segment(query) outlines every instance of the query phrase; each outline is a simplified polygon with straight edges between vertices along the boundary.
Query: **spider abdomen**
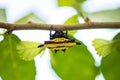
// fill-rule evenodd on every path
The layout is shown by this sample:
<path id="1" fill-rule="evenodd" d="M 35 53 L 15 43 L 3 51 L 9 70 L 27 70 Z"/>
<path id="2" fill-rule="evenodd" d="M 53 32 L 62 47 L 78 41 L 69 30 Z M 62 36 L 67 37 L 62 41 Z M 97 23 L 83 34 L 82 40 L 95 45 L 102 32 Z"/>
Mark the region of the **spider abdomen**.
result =
<path id="1" fill-rule="evenodd" d="M 56 51 L 54 52 L 60 51 L 60 50 L 65 52 L 66 49 L 73 46 L 78 45 L 82 44 L 80 42 L 76 42 L 74 39 L 68 38 L 67 29 L 65 34 L 64 32 L 60 30 L 61 31 L 55 31 L 54 35 L 53 33 L 52 35 L 52 30 L 50 30 L 50 40 L 49 41 L 45 41 L 44 44 L 39 45 L 38 48 L 42 47 L 46 47 L 50 49 Z"/>

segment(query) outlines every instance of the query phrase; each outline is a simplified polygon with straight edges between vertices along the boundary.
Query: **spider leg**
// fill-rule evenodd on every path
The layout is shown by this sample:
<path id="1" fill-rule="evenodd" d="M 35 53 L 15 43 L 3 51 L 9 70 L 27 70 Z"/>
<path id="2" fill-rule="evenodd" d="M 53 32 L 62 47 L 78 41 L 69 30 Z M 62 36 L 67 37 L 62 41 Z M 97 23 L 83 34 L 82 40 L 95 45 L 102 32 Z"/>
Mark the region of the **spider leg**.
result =
<path id="1" fill-rule="evenodd" d="M 80 42 L 76 42 L 77 45 L 81 45 L 81 43 Z"/>
<path id="2" fill-rule="evenodd" d="M 68 31 L 66 27 L 65 28 L 66 32 L 65 35 L 67 39 L 68 37 Z"/>
<path id="3" fill-rule="evenodd" d="M 54 50 L 55 53 L 59 52 L 57 51 L 59 50 Z"/>
<path id="4" fill-rule="evenodd" d="M 44 44 L 43 44 L 42 44 L 37 47 L 39 48 L 44 46 Z"/>
<path id="5" fill-rule="evenodd" d="M 52 33 L 53 25 L 51 25 L 50 32 L 49 36 L 50 34 L 50 41 L 52 38 Z"/>
<path id="6" fill-rule="evenodd" d="M 66 51 L 66 49 L 61 50 L 65 53 Z"/>

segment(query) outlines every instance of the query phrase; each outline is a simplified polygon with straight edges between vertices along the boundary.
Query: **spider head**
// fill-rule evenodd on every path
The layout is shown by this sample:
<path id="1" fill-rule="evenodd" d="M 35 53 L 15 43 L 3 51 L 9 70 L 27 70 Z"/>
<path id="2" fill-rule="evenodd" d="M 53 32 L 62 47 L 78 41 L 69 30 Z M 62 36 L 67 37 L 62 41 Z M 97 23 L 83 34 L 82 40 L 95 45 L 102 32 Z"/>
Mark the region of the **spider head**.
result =
<path id="1" fill-rule="evenodd" d="M 67 38 L 66 32 L 65 34 L 63 31 L 59 30 L 60 31 L 55 31 L 55 33 L 54 34 L 50 33 L 50 40 L 57 38 Z"/>

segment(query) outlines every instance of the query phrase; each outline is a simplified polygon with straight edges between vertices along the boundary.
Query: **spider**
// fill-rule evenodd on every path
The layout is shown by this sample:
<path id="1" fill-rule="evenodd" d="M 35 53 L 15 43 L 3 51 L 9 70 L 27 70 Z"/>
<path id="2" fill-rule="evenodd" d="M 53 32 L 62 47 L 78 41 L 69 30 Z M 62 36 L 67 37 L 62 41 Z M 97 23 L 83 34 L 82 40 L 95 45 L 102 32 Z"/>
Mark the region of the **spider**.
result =
<path id="1" fill-rule="evenodd" d="M 64 32 L 61 30 L 55 30 L 55 32 L 56 33 L 52 34 L 52 28 L 51 26 L 50 32 L 49 36 L 50 34 L 50 40 L 49 41 L 45 41 L 44 44 L 39 45 L 38 48 L 42 47 L 46 47 L 50 49 L 55 51 L 56 54 L 57 51 L 61 51 L 65 52 L 67 48 L 77 45 L 81 45 L 81 43 L 80 42 L 76 42 L 74 39 L 68 38 L 68 33 L 67 28 L 65 28 L 66 32 Z"/>

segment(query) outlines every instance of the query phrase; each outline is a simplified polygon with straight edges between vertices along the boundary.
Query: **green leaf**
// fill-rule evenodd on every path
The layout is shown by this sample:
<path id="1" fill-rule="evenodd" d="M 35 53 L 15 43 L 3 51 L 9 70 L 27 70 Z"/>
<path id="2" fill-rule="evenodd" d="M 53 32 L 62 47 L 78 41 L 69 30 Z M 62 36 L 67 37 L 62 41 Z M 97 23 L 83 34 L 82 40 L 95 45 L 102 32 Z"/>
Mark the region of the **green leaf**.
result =
<path id="1" fill-rule="evenodd" d="M 58 0 L 58 5 L 61 6 L 76 6 L 74 5 L 79 4 L 87 0 Z"/>
<path id="2" fill-rule="evenodd" d="M 16 23 L 28 23 L 30 21 L 34 23 L 34 22 L 37 23 L 44 23 L 44 21 L 42 20 L 37 16 L 33 13 L 31 13 L 29 14 L 15 22 Z"/>
<path id="3" fill-rule="evenodd" d="M 38 48 L 38 45 L 40 45 L 40 43 L 34 42 L 23 41 L 19 43 L 17 47 L 18 53 L 20 57 L 24 60 L 29 61 L 35 59 L 33 58 L 39 54 L 43 54 L 41 53 L 43 52 L 45 48 Z"/>
<path id="4" fill-rule="evenodd" d="M 95 80 L 95 78 L 98 73 L 98 68 L 95 66 L 94 61 L 95 63 L 94 59 L 91 54 L 88 50 L 86 46 L 82 43 L 83 44 L 79 46 L 75 46 L 67 49 L 65 53 L 61 51 L 60 51 L 55 54 L 52 50 L 50 54 L 52 68 L 53 68 L 59 77 L 63 80 Z"/>
<path id="5" fill-rule="evenodd" d="M 114 50 L 111 52 L 112 53 L 107 56 L 102 58 L 101 65 L 101 70 L 105 79 L 106 80 L 119 80 L 120 78 L 120 68 L 119 70 L 120 66 L 120 42 L 119 40 L 119 43 L 116 43 L 119 45 L 119 49 L 118 50 Z M 120 40 L 120 34 L 119 32 L 113 39 L 114 42 L 115 39 L 119 39 Z"/>
<path id="6" fill-rule="evenodd" d="M 120 32 L 113 38 L 112 42 L 113 40 L 113 49 L 116 51 L 120 51 Z"/>
<path id="7" fill-rule="evenodd" d="M 75 1 L 73 0 L 74 1 L 68 0 L 58 0 L 58 5 L 61 6 L 73 6 L 73 3 L 71 3 Z"/>
<path id="8" fill-rule="evenodd" d="M 18 55 L 16 47 L 17 47 L 17 45 L 20 41 L 20 40 L 17 36 L 13 34 L 8 34 L 10 35 L 5 34 L 4 37 L 4 38 L 0 43 L 0 76 L 1 76 L 3 80 L 35 80 L 36 71 L 35 70 L 35 65 L 34 61 L 25 61 L 20 59 Z"/>
<path id="9" fill-rule="evenodd" d="M 6 16 L 6 12 L 5 9 L 0 8 L 0 21 L 2 22 L 6 22 L 7 20 Z"/>
<path id="10" fill-rule="evenodd" d="M 114 40 L 119 40 L 120 38 L 120 32 L 116 35 L 115 36 L 113 39 Z"/>
<path id="11" fill-rule="evenodd" d="M 64 6 L 69 6 L 75 9 L 80 16 L 81 16 L 84 20 L 86 17 L 83 10 L 82 9 L 82 3 L 87 0 L 58 0 L 58 6 L 61 6 L 59 7 Z"/>
<path id="12" fill-rule="evenodd" d="M 113 47 L 112 46 L 112 41 L 108 40 L 100 39 L 95 39 L 95 41 L 94 39 L 92 43 L 95 48 L 95 50 L 96 50 L 98 55 L 100 56 L 104 56 L 102 57 L 109 55 L 107 54 L 111 53 Z"/>
<path id="13" fill-rule="evenodd" d="M 120 50 L 119 52 L 117 51 L 113 51 L 112 53 L 107 56 L 102 58 L 101 65 L 101 70 L 105 79 L 106 80 L 119 80 L 120 78 L 120 68 L 119 70 L 120 66 Z"/>
<path id="14" fill-rule="evenodd" d="M 78 24 L 79 23 L 78 16 L 79 15 L 74 15 L 72 16 L 68 19 L 66 20 L 64 24 Z M 72 35 L 73 35 L 78 31 L 74 30 L 73 31 L 69 31 L 69 33 L 67 34 Z"/>
<path id="15" fill-rule="evenodd" d="M 71 16 L 69 19 L 66 20 L 64 24 L 78 24 L 79 22 L 78 17 L 80 16 L 76 15 Z"/>
<path id="16" fill-rule="evenodd" d="M 72 30 L 74 31 L 69 31 L 68 34 L 72 36 L 78 31 L 76 30 Z"/>
<path id="17" fill-rule="evenodd" d="M 106 10 L 97 12 L 90 14 L 89 15 L 90 19 L 93 21 L 104 21 L 102 22 L 106 21 L 110 22 L 111 21 L 120 21 L 120 15 L 119 17 L 120 12 L 120 8 L 112 10 Z"/>

